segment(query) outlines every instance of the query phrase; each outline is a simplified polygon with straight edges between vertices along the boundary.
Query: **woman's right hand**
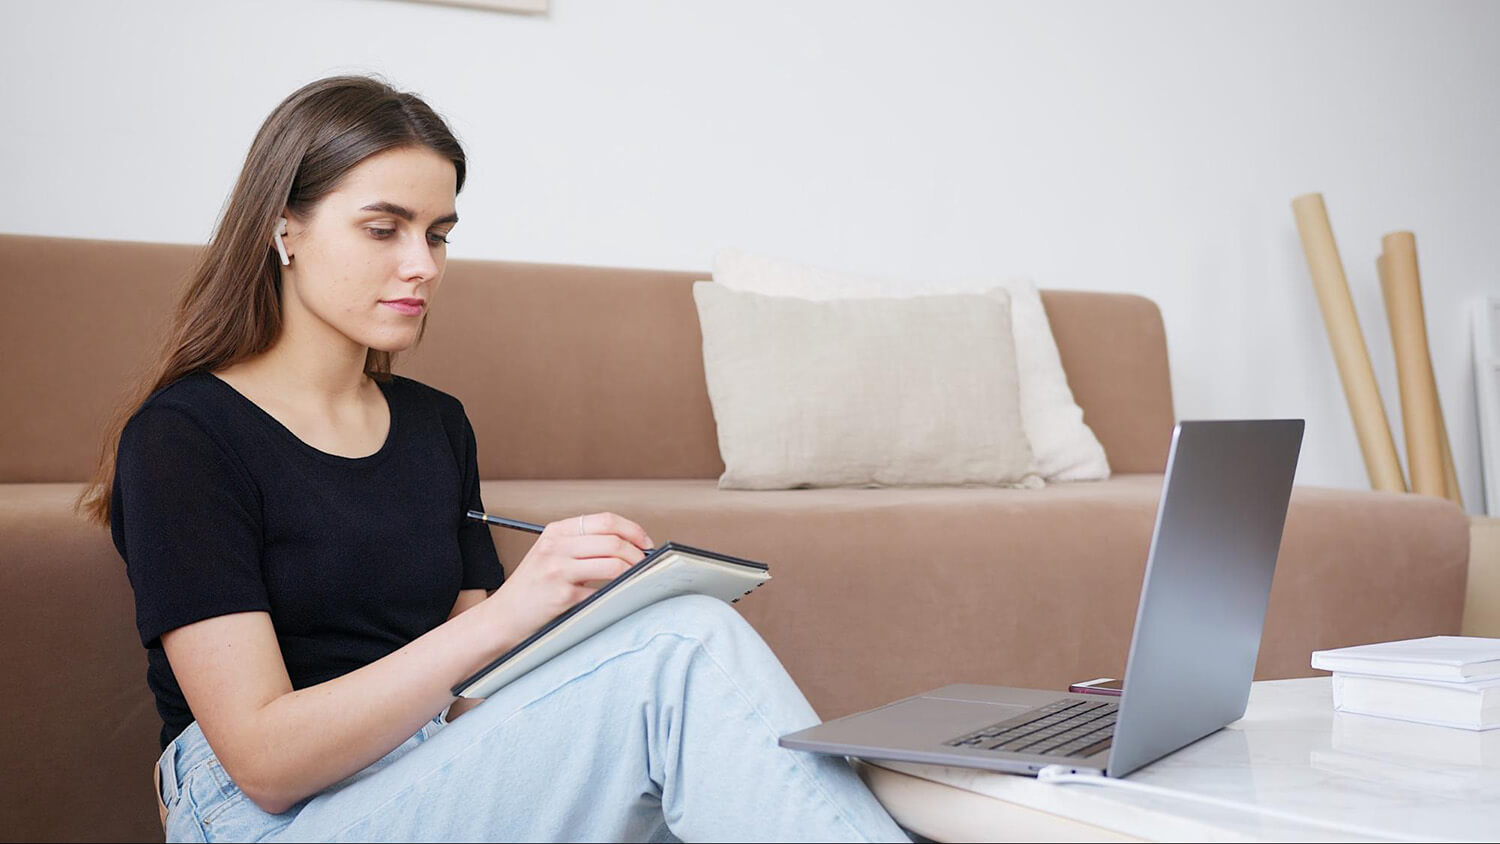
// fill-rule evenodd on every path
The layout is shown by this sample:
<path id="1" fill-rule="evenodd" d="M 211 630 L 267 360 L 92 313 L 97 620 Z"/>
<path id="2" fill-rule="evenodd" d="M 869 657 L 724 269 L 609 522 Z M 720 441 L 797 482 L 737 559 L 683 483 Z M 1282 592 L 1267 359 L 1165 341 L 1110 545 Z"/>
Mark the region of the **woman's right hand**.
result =
<path id="1" fill-rule="evenodd" d="M 641 526 L 614 513 L 598 513 L 556 521 L 547 525 L 532 547 L 498 590 L 481 604 L 509 634 L 506 638 L 518 643 L 553 619 L 596 591 L 596 584 L 611 580 L 645 558 L 645 549 L 653 548 L 654 544 Z"/>

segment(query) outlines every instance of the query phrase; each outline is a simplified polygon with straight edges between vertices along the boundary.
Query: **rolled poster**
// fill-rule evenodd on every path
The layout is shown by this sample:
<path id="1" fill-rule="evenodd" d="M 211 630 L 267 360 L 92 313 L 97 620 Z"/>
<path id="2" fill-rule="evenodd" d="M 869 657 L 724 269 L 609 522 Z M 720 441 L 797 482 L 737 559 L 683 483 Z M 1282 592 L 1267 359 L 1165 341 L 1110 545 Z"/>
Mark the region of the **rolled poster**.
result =
<path id="1" fill-rule="evenodd" d="M 1462 505 L 1457 492 L 1456 469 L 1453 465 L 1434 376 L 1426 329 L 1414 235 L 1404 231 L 1387 233 L 1382 239 L 1382 254 L 1377 266 L 1391 330 L 1396 361 L 1408 465 L 1412 492 L 1448 498 Z"/>
<path id="2" fill-rule="evenodd" d="M 1321 194 L 1314 193 L 1297 197 L 1291 202 L 1296 222 L 1357 435 L 1372 487 L 1382 491 L 1405 491 L 1405 482 L 1375 378 Z"/>
<path id="3" fill-rule="evenodd" d="M 1380 293 L 1386 302 L 1386 314 L 1391 322 L 1391 345 L 1397 355 L 1397 380 L 1401 390 L 1401 407 L 1407 444 L 1407 467 L 1412 475 L 1412 490 L 1427 495 L 1438 495 L 1463 507 L 1465 498 L 1458 488 L 1458 468 L 1454 464 L 1454 449 L 1448 441 L 1448 426 L 1443 419 L 1443 403 L 1437 392 L 1437 379 L 1433 372 L 1433 355 L 1427 341 L 1427 320 L 1422 302 L 1422 283 L 1416 260 L 1416 237 L 1411 232 L 1397 231 L 1382 237 L 1382 254 L 1376 261 L 1376 272 L 1380 277 Z M 1428 426 L 1436 426 L 1439 463 L 1442 467 L 1443 493 L 1434 492 L 1431 480 L 1431 442 L 1412 442 Z M 1416 402 L 1420 408 L 1425 399 L 1420 392 L 1431 390 L 1431 408 L 1409 410 L 1409 403 Z M 1418 432 L 1413 432 L 1412 422 L 1413 412 L 1419 412 Z M 1392 280 L 1392 261 L 1397 261 L 1401 268 Z M 1424 487 L 1418 487 L 1418 475 L 1424 475 Z"/>

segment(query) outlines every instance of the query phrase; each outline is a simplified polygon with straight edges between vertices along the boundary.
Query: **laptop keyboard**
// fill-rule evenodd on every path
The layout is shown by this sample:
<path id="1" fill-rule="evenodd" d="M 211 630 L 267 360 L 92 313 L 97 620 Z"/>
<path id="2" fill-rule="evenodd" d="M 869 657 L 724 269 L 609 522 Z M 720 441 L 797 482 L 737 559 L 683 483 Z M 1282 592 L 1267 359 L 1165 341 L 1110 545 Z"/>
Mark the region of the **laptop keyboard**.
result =
<path id="1" fill-rule="evenodd" d="M 1118 701 L 1097 702 L 1063 699 L 944 742 L 950 746 L 1039 755 L 1070 756 L 1089 756 L 1108 748 L 1111 744 L 1118 708 Z"/>

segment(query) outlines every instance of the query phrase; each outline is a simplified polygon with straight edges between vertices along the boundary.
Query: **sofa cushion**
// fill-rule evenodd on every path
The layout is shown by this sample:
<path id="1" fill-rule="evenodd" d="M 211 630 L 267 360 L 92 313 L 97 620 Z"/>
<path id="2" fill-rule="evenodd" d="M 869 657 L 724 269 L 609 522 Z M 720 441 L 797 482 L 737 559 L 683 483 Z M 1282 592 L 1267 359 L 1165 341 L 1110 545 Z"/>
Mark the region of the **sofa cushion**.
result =
<path id="1" fill-rule="evenodd" d="M 1025 431 L 1034 455 L 1030 470 L 1049 481 L 1094 480 L 1108 477 L 1110 470 L 1104 449 L 1083 420 L 1083 411 L 1074 400 L 1037 286 L 1027 279 L 954 283 L 904 280 L 881 276 L 869 276 L 809 266 L 732 249 L 720 249 L 714 258 L 714 280 L 734 290 L 818 300 L 982 292 L 998 287 L 1010 293 L 1012 327 L 1018 376 L 1020 408 Z"/>
<path id="2" fill-rule="evenodd" d="M 773 492 L 718 490 L 712 480 L 492 481 L 481 484 L 488 512 L 542 523 L 580 513 L 611 511 L 641 523 L 659 541 L 673 540 L 771 564 L 774 580 L 737 605 L 769 642 L 822 716 L 835 717 L 952 682 L 970 682 L 1063 689 L 1071 682 L 1101 676 L 1122 676 L 1162 480 L 1162 475 L 1123 475 L 1095 483 L 1052 485 L 1040 490 L 985 488 L 820 489 Z M 1313 675 L 1308 659 L 1314 649 L 1459 631 L 1467 563 L 1468 521 L 1459 508 L 1439 498 L 1297 486 L 1293 494 L 1255 677 L 1265 679 Z M 508 570 L 524 555 L 532 536 L 495 528 L 496 545 Z"/>
<path id="3" fill-rule="evenodd" d="M 736 291 L 709 281 L 693 286 L 703 334 L 703 361 L 725 468 L 718 485 L 722 489 L 776 489 L 870 485 L 887 486 L 941 484 L 1042 485 L 1039 477 L 1028 474 L 1032 455 L 1021 420 L 1008 295 L 1001 289 L 985 294 L 817 301 Z"/>

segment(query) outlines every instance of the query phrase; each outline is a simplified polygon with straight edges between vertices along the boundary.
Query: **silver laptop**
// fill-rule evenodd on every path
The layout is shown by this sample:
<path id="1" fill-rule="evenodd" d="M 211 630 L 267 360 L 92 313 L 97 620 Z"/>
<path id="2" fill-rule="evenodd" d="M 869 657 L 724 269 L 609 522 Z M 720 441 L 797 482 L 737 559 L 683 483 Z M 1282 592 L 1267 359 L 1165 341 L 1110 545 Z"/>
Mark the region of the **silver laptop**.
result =
<path id="1" fill-rule="evenodd" d="M 1304 428 L 1304 420 L 1182 421 L 1174 431 L 1120 697 L 974 685 L 953 685 L 781 737 L 780 745 L 804 751 L 1035 774 L 1047 765 L 1122 777 L 1241 718 L 1245 711 Z"/>

